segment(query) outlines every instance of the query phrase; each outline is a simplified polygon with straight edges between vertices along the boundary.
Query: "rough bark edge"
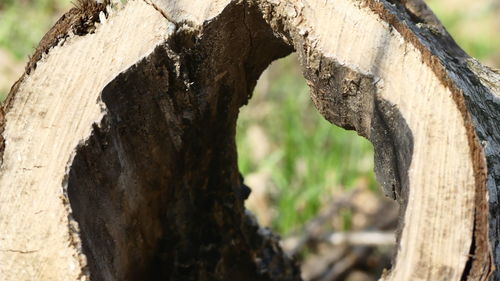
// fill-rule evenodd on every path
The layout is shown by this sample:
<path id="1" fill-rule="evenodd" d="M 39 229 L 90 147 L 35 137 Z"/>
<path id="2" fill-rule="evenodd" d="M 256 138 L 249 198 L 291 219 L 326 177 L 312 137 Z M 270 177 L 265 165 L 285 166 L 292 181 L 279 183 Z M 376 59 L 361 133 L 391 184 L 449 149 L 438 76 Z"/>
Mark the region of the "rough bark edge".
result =
<path id="1" fill-rule="evenodd" d="M 486 159 L 478 138 L 476 134 L 476 128 L 479 124 L 473 123 L 470 115 L 469 108 L 466 103 L 464 90 L 458 87 L 461 83 L 451 77 L 458 75 L 453 69 L 449 69 L 449 63 L 454 62 L 463 66 L 463 59 L 469 57 L 455 42 L 424 3 L 419 0 L 402 3 L 396 1 L 391 5 L 384 1 L 365 1 L 364 5 L 380 16 L 380 18 L 392 26 L 410 43 L 421 52 L 424 63 L 430 67 L 441 82 L 446 87 L 452 92 L 452 97 L 462 115 L 466 129 L 474 172 L 476 191 L 474 232 L 469 260 L 462 277 L 463 280 L 487 280 L 494 270 L 491 250 L 488 239 L 488 207 L 486 185 L 488 171 L 486 165 Z M 418 15 L 411 13 L 411 3 L 419 6 Z M 465 71 L 467 76 L 474 77 L 466 67 L 461 67 L 460 71 Z M 439 48 L 443 51 L 449 50 L 446 57 L 440 57 Z M 488 93 L 486 87 L 484 93 Z M 473 88 L 471 83 L 469 88 Z"/>
<path id="2" fill-rule="evenodd" d="M 95 31 L 95 24 L 100 22 L 100 14 L 102 11 L 106 17 L 108 15 L 107 8 L 110 4 L 110 0 L 104 0 L 101 4 L 94 0 L 77 0 L 73 8 L 61 16 L 51 29 L 44 35 L 35 49 L 34 53 L 30 56 L 25 68 L 25 71 L 19 79 L 12 86 L 6 98 L 0 106 L 0 167 L 3 162 L 3 155 L 5 147 L 5 141 L 3 134 L 5 127 L 5 116 L 10 109 L 21 84 L 30 73 L 35 70 L 37 64 L 42 58 L 44 54 L 48 54 L 51 48 L 64 43 L 64 40 L 72 33 L 78 36 L 84 36 Z"/>
<path id="3" fill-rule="evenodd" d="M 98 2 L 95 0 L 78 0 L 71 9 L 62 15 L 46 34 L 42 38 L 35 49 L 33 55 L 29 56 L 28 61 L 25 67 L 25 71 L 22 75 L 12 86 L 6 98 L 0 105 L 0 167 L 3 163 L 3 156 L 5 148 L 5 140 L 3 134 L 5 127 L 5 116 L 10 110 L 21 85 L 36 68 L 38 62 L 42 59 L 44 55 L 48 55 L 51 49 L 59 45 L 63 46 L 65 41 L 70 35 L 83 36 L 94 33 L 96 28 L 96 24 L 101 23 L 101 12 L 106 19 L 111 4 L 110 0 L 105 0 Z M 67 173 L 61 184 L 63 188 L 63 195 L 60 199 L 67 212 L 67 217 L 68 239 L 69 246 L 75 249 L 77 256 L 75 257 L 80 267 L 80 273 L 77 280 L 90 280 L 90 273 L 86 257 L 83 251 L 81 242 L 79 225 L 73 217 L 67 191 Z M 70 162 L 65 169 L 68 171 Z"/>
<path id="4" fill-rule="evenodd" d="M 3 163 L 3 157 L 6 144 L 3 134 L 6 126 L 6 115 L 11 109 L 22 84 L 37 67 L 37 63 L 55 47 L 64 45 L 67 38 L 75 36 L 84 36 L 94 33 L 98 25 L 109 16 L 110 12 L 117 7 L 108 0 L 76 0 L 76 3 L 72 1 L 73 7 L 61 16 L 46 34 L 42 38 L 35 49 L 33 55 L 29 56 L 26 64 L 24 73 L 21 76 L 12 86 L 5 100 L 0 103 L 0 168 Z M 79 266 L 80 270 L 77 280 L 85 281 L 90 279 L 90 270 L 87 257 L 84 252 L 80 235 L 80 228 L 78 223 L 74 217 L 69 200 L 68 191 L 68 176 L 72 161 L 75 154 L 71 154 L 65 169 L 65 175 L 61 183 L 62 190 L 62 194 L 59 198 L 67 213 L 68 247 L 74 249 L 75 253 L 74 257 Z M 79 146 L 84 145 L 81 142 Z"/>
<path id="5" fill-rule="evenodd" d="M 491 255 L 483 249 L 488 248 L 488 240 L 479 235 L 488 231 L 487 220 L 485 214 L 487 209 L 486 194 L 485 188 L 487 173 L 484 154 L 479 144 L 477 134 L 482 135 L 481 140 L 486 141 L 493 140 L 493 144 L 498 144 L 498 137 L 489 135 L 485 132 L 475 132 L 472 121 L 476 121 L 476 129 L 480 130 L 477 119 L 471 120 L 468 109 L 473 108 L 475 98 L 474 93 L 465 93 L 460 89 L 454 85 L 460 74 L 446 68 L 442 60 L 431 51 L 432 44 L 414 35 L 412 31 L 415 27 L 406 25 L 404 22 L 400 22 L 397 13 L 391 13 L 383 8 L 388 8 L 387 4 L 379 2 L 368 2 L 367 6 L 378 14 L 384 20 L 393 26 L 402 34 L 405 39 L 409 41 L 422 52 L 424 58 L 424 62 L 431 67 L 444 84 L 451 90 L 455 101 L 462 114 L 467 127 L 467 131 L 471 150 L 471 156 L 474 166 L 474 170 L 479 177 L 476 181 L 476 209 L 475 213 L 476 219 L 474 234 L 474 244 L 471 249 L 470 268 L 472 272 L 478 271 L 482 261 L 487 267 L 483 268 L 491 273 L 494 267 L 487 261 L 491 261 Z M 14 84 L 0 113 L 0 135 L 3 131 L 4 121 L 4 114 L 9 108 L 12 100 L 26 74 L 23 74 L 20 80 Z M 416 27 L 420 23 L 427 22 L 431 23 L 423 33 L 432 38 L 446 41 L 451 38 L 446 34 L 436 34 L 436 30 L 431 28 L 437 24 L 428 19 L 419 18 L 423 21 L 416 23 Z M 448 43 L 451 45 L 450 50 L 454 51 L 457 58 L 464 58 L 468 57 L 459 49 L 453 41 Z M 407 10 L 408 17 L 415 23 L 415 18 L 410 14 L 411 7 L 404 3 Z M 0 159 L 3 153 L 4 143 L 3 137 L 0 136 Z M 479 82 L 473 75 L 464 74 L 472 80 L 467 80 L 468 83 Z M 486 86 L 482 86 L 483 93 L 486 95 L 491 94 Z M 480 253 L 482 252 L 486 254 L 479 259 L 475 259 L 475 253 Z M 463 61 L 460 61 L 460 66 L 467 70 L 470 69 L 463 65 Z M 467 278 L 467 272 L 464 272 L 464 278 Z M 417 16 L 417 22 L 420 15 L 414 13 Z M 493 184 L 496 178 L 493 178 Z M 490 264 L 489 268 L 486 264 Z M 438 31 L 440 31 L 439 24 Z"/>
<path id="6" fill-rule="evenodd" d="M 438 79 L 452 94 L 453 99 L 462 116 L 466 129 L 475 179 L 476 194 L 475 199 L 475 211 L 474 234 L 468 266 L 464 273 L 464 279 L 468 275 L 485 277 L 481 280 L 487 279 L 494 269 L 491 260 L 491 253 L 487 237 L 488 230 L 487 195 L 485 186 L 487 177 L 492 178 L 500 178 L 500 175 L 495 175 L 495 166 L 487 170 L 483 151 L 476 133 L 489 140 L 494 139 L 481 124 L 484 118 L 478 118 L 484 110 L 482 106 L 496 101 L 488 88 L 484 86 L 467 66 L 467 62 L 471 59 L 464 51 L 459 48 L 427 6 L 420 0 L 391 0 L 389 4 L 386 0 L 364 0 L 360 2 L 360 7 L 369 9 L 401 34 L 406 41 L 411 43 L 422 54 L 422 60 L 434 73 Z M 273 13 L 274 6 L 266 1 L 256 1 L 263 3 L 263 10 L 268 16 L 268 22 L 274 22 L 277 34 L 290 44 L 295 44 L 299 49 L 301 45 L 294 42 L 297 33 L 285 18 L 276 17 Z M 494 126 L 494 116 L 488 116 L 488 125 Z M 490 184 L 490 192 L 496 193 L 495 186 Z M 495 161 L 494 153 L 490 153 L 489 161 Z M 499 240 L 493 235 L 489 237 L 494 241 Z M 492 217 L 496 217 L 496 213 L 491 210 Z M 482 253 L 480 257 L 475 254 Z M 474 108 L 478 113 L 474 114 Z M 403 197 L 401 201 L 405 201 Z"/>
<path id="7" fill-rule="evenodd" d="M 484 154 L 476 134 L 481 132 L 481 119 L 474 119 L 475 125 L 472 121 L 469 110 L 475 106 L 480 108 L 484 103 L 475 104 L 473 101 L 466 105 L 466 97 L 479 93 L 488 96 L 492 96 L 488 89 L 479 83 L 474 75 L 466 65 L 466 61 L 469 57 L 464 51 L 459 48 L 427 6 L 421 0 L 412 0 L 402 1 L 394 0 L 389 3 L 385 0 L 362 0 L 359 6 L 369 9 L 401 34 L 406 41 L 411 43 L 422 55 L 422 61 L 429 66 L 441 83 L 451 91 L 454 100 L 463 118 L 466 129 L 475 179 L 476 194 L 475 199 L 475 215 L 473 243 L 467 268 L 464 273 L 464 279 L 472 272 L 472 276 L 480 276 L 486 280 L 493 270 L 487 236 L 488 230 L 487 195 L 485 186 L 487 176 L 487 172 Z M 300 47 L 295 41 L 296 33 L 285 18 L 275 17 L 272 10 L 274 6 L 266 1 L 257 1 L 263 3 L 269 22 L 273 21 L 278 34 L 287 42 Z M 467 90 L 479 88 L 478 92 L 468 93 Z M 476 81 L 482 87 L 473 87 Z M 404 216 L 404 205 L 400 216 Z M 404 202 L 405 198 L 400 198 L 400 202 Z M 477 256 L 476 253 L 482 253 L 482 256 Z M 490 173 L 495 172 L 490 168 Z"/>
<path id="8" fill-rule="evenodd" d="M 61 17 L 47 33 L 43 36 L 34 53 L 29 59 L 25 72 L 29 75 L 36 67 L 37 62 L 42 58 L 43 54 L 47 54 L 52 47 L 56 46 L 69 36 L 70 33 L 80 36 L 95 32 L 95 24 L 100 22 L 99 14 L 102 12 L 107 16 L 106 7 L 110 4 L 110 0 L 104 0 L 101 4 L 94 0 L 78 0 L 70 10 L 61 16 Z"/>
<path id="9" fill-rule="evenodd" d="M 494 262 L 497 270 L 495 270 L 491 280 L 500 280 L 500 247 L 499 243 L 500 237 L 500 196 L 498 188 L 500 187 L 500 118 L 498 115 L 500 112 L 500 72 L 482 65 L 474 59 L 468 58 L 466 62 L 468 69 L 477 76 L 469 76 L 465 73 L 458 72 L 455 78 L 467 81 L 476 87 L 468 88 L 464 92 L 465 101 L 471 114 L 472 119 L 476 126 L 476 131 L 486 156 L 488 172 L 487 177 L 489 220 L 489 239 L 493 254 Z"/>

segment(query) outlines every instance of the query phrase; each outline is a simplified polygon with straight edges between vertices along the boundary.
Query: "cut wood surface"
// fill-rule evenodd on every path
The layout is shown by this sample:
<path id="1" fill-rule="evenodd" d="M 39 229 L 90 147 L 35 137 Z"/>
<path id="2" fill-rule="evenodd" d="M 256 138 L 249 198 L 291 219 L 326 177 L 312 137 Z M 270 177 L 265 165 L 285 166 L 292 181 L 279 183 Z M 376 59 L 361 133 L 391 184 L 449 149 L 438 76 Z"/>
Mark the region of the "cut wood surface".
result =
<path id="1" fill-rule="evenodd" d="M 4 132 L 5 146 L 0 181 L 1 190 L 0 219 L 1 238 L 0 243 L 1 276 L 3 280 L 76 280 L 85 273 L 86 261 L 81 251 L 77 224 L 72 220 L 65 190 L 67 174 L 75 153 L 75 148 L 91 134 L 92 124 L 100 122 L 106 110 L 98 95 L 107 83 L 116 77 L 117 73 L 125 70 L 150 53 L 168 37 L 170 24 L 153 8 L 143 2 L 132 2 L 119 14 L 108 19 L 114 23 L 99 25 L 95 34 L 90 34 L 84 37 L 70 36 L 63 44 L 50 50 L 50 57 L 38 61 L 37 70 L 22 81 L 7 113 Z"/>
<path id="2" fill-rule="evenodd" d="M 25 75 L 14 86 L 3 108 L 3 154 L 0 179 L 0 279 L 11 280 L 301 280 L 296 264 L 280 250 L 277 236 L 260 228 L 242 204 L 248 195 L 239 175 L 234 137 L 239 108 L 248 102 L 259 75 L 271 62 L 296 50 L 316 108 L 331 123 L 356 131 L 374 144 L 376 176 L 386 195 L 400 202 L 399 248 L 392 267 L 380 280 L 500 280 L 494 265 L 500 266 L 499 238 L 500 130 L 500 75 L 464 54 L 421 0 L 406 1 L 364 0 L 298 0 L 196 1 L 138 0 L 101 9 L 83 34 L 50 35 L 44 45 L 53 46 L 32 60 Z"/>

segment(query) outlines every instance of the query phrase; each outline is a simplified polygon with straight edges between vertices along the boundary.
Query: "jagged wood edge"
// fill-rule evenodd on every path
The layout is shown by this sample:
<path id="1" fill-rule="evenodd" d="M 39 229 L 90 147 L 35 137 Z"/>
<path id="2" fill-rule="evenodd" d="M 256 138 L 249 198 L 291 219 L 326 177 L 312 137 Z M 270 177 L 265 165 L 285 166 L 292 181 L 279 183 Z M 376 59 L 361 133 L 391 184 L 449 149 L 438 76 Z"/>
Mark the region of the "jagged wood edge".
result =
<path id="1" fill-rule="evenodd" d="M 475 178 L 476 195 L 475 200 L 475 218 L 473 239 L 468 264 L 462 278 L 477 278 L 488 279 L 494 269 L 491 250 L 496 248 L 498 242 L 497 217 L 495 210 L 498 210 L 498 198 L 495 205 L 490 207 L 491 220 L 488 224 L 487 179 L 490 193 L 496 194 L 495 181 L 500 182 L 499 162 L 494 152 L 487 152 L 488 164 L 495 164 L 487 169 L 485 154 L 480 141 L 489 143 L 490 149 L 499 146 L 500 130 L 495 124 L 499 110 L 500 106 L 497 87 L 489 88 L 490 83 L 484 81 L 498 81 L 498 73 L 480 68 L 489 74 L 476 77 L 477 71 L 471 68 L 473 59 L 461 50 L 429 8 L 420 0 L 387 1 L 363 0 L 360 5 L 371 10 L 382 20 L 401 34 L 403 38 L 421 52 L 424 63 L 429 66 L 442 84 L 451 91 L 453 99 L 462 116 L 466 129 Z M 295 44 L 294 37 L 304 37 L 285 19 L 277 19 L 268 11 L 268 22 L 275 20 L 279 22 L 276 32 L 291 44 Z M 276 4 L 257 0 L 259 4 L 272 6 Z M 494 109 L 485 113 L 484 104 Z M 485 128 L 483 123 L 493 127 Z M 488 240 L 489 225 L 491 232 Z M 498 148 L 494 150 L 498 156 Z M 489 238 L 493 245 L 489 245 Z M 494 134 L 490 132 L 493 128 Z"/>
<path id="2" fill-rule="evenodd" d="M 480 265 L 488 265 L 491 258 L 489 250 L 488 240 L 481 234 L 488 233 L 486 183 L 491 195 L 495 195 L 496 186 L 499 181 L 500 176 L 498 172 L 500 164 L 496 158 L 500 136 L 498 126 L 491 128 L 485 128 L 480 121 L 486 117 L 480 103 L 487 103 L 489 107 L 495 110 L 500 108 L 499 100 L 482 79 L 476 76 L 477 72 L 469 58 L 455 43 L 426 6 L 418 0 L 412 1 L 393 1 L 393 5 L 385 1 L 376 1 L 364 0 L 363 4 L 368 7 L 393 27 L 408 41 L 421 51 L 425 63 L 430 66 L 436 75 L 445 86 L 449 88 L 466 124 L 470 148 L 472 153 L 471 158 L 477 176 L 476 181 L 476 202 L 474 240 L 474 245 L 471 249 L 470 272 L 481 272 Z M 87 14 L 73 8 L 69 18 L 65 19 L 66 14 L 58 23 L 61 28 L 52 29 L 43 39 L 39 48 L 28 65 L 26 73 L 14 84 L 0 113 L 0 135 L 4 125 L 4 112 L 8 111 L 19 85 L 35 66 L 37 60 L 53 46 L 57 45 L 64 34 L 70 30 L 73 23 L 76 27 L 79 23 L 76 19 Z M 498 244 L 498 231 L 494 227 L 493 222 L 499 223 L 493 211 L 498 210 L 498 194 L 490 206 L 490 239 L 495 249 Z M 499 119 L 495 115 L 486 116 L 490 124 L 494 124 Z M 486 156 L 489 168 L 487 171 L 483 149 L 489 149 Z M 0 138 L 0 152 L 3 152 L 4 138 Z M 484 148 L 480 146 L 479 139 L 488 145 Z M 486 266 L 483 271 L 493 271 L 492 267 Z M 97 16 L 104 8 L 100 8 L 95 10 Z M 454 64 L 455 68 L 449 68 L 450 61 Z M 423 28 L 419 28 L 417 24 L 422 24 Z M 458 87 L 463 83 L 467 84 L 463 87 Z M 415 2 L 420 9 L 415 9 Z M 480 258 L 477 253 L 484 253 Z M 467 90 L 477 89 L 473 92 Z M 93 19 L 98 22 L 98 17 Z"/>

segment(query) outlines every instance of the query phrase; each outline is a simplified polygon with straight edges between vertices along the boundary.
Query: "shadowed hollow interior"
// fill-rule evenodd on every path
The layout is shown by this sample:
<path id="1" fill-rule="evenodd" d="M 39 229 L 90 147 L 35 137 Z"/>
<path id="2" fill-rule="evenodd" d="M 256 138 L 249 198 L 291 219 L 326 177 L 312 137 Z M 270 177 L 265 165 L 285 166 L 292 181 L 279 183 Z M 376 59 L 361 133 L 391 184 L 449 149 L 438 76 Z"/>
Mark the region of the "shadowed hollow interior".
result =
<path id="1" fill-rule="evenodd" d="M 232 3 L 215 19 L 204 26 L 202 36 L 195 29 L 180 30 L 149 56 L 117 77 L 106 86 L 101 96 L 107 111 L 100 125 L 95 125 L 91 137 L 79 147 L 70 169 L 68 181 L 68 192 L 74 219 L 79 223 L 83 246 L 92 280 L 301 280 L 296 265 L 282 253 L 276 237 L 269 233 L 262 233 L 253 219 L 244 210 L 245 191 L 239 176 L 235 148 L 236 119 L 240 108 L 250 97 L 258 77 L 271 61 L 289 54 L 293 48 L 273 33 L 256 8 L 243 3 Z M 381 186 L 405 199 L 406 170 L 410 163 L 412 138 L 403 118 L 391 104 L 376 97 L 373 78 L 354 71 L 327 58 L 321 57 L 320 72 L 304 67 L 304 76 L 310 84 L 313 101 L 327 120 L 345 128 L 352 129 L 374 141 L 377 172 Z M 303 66 L 305 56 L 299 53 Z"/>

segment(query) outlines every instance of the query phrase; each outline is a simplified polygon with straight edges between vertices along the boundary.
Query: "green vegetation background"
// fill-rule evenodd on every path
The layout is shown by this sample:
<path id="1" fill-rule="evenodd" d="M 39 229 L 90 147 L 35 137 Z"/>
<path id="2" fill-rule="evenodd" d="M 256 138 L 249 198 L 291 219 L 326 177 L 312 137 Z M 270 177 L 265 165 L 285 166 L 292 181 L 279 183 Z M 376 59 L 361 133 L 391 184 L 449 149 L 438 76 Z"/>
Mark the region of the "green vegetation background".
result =
<path id="1" fill-rule="evenodd" d="M 301 77 L 295 58 L 291 56 L 273 64 L 262 77 L 249 105 L 243 108 L 238 125 L 237 138 L 240 170 L 255 186 L 258 198 L 250 205 L 259 214 L 267 214 L 267 218 L 258 217 L 283 235 L 288 233 L 312 217 L 340 191 L 355 188 L 368 188 L 376 192 L 377 188 L 373 173 L 373 150 L 370 143 L 353 133 L 331 125 L 322 118 L 312 106 L 305 81 Z M 0 77 L 0 98 L 3 99 L 11 85 L 20 75 L 26 60 L 43 35 L 71 4 L 70 0 L 0 0 Z M 500 0 L 467 1 L 463 0 L 433 0 L 428 3 L 460 45 L 471 55 L 496 68 L 500 65 Z M 343 228 L 349 228 L 349 214 L 345 214 Z"/>

